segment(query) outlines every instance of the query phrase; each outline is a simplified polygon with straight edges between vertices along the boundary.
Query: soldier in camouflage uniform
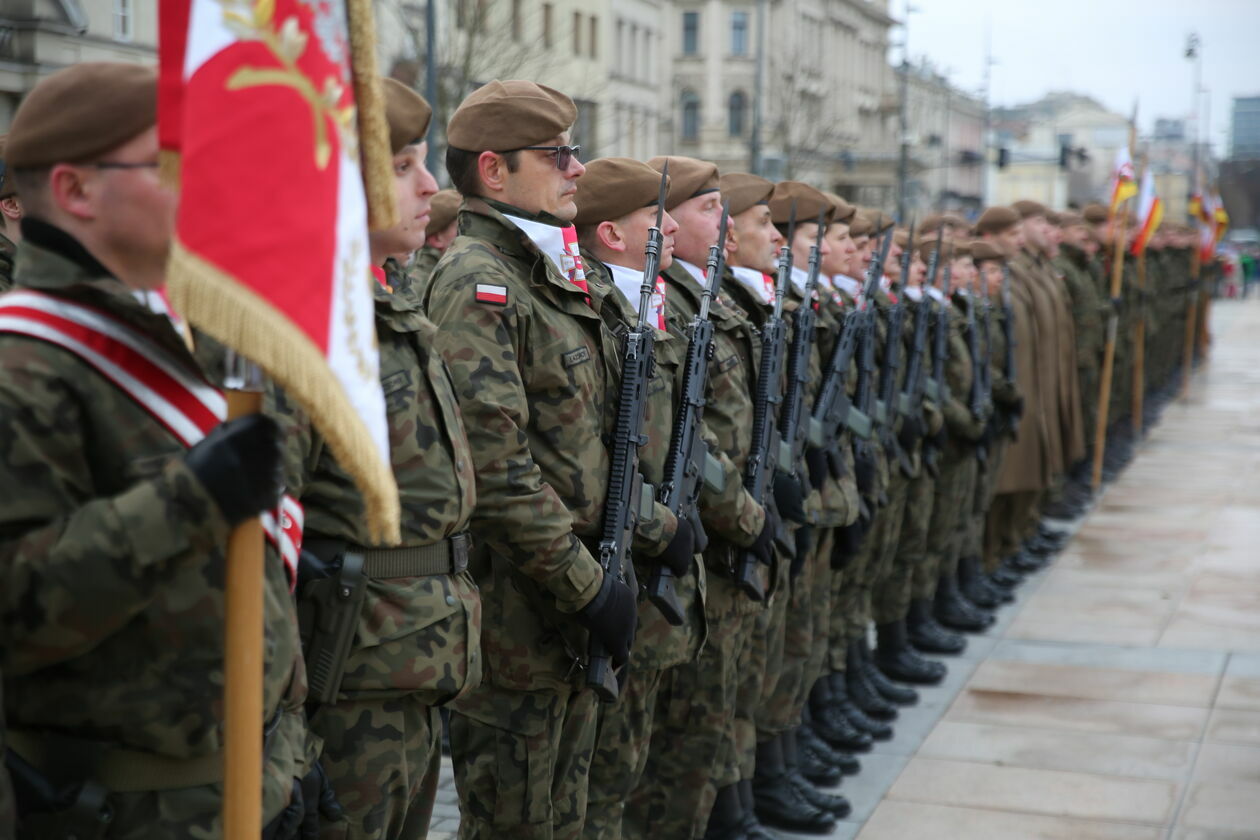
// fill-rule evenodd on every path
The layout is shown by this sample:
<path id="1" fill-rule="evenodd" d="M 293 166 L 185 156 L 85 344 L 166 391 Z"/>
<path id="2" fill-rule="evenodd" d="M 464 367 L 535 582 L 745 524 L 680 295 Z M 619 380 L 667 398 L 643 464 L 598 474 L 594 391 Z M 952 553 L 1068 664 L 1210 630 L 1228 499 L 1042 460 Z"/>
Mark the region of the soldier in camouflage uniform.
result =
<path id="1" fill-rule="evenodd" d="M 16 194 L 15 178 L 7 171 L 5 161 L 5 147 L 7 135 L 0 135 L 0 294 L 12 287 L 13 261 L 17 243 L 21 239 L 20 221 L 22 213 L 20 201 Z"/>
<path id="2" fill-rule="evenodd" d="M 430 201 L 430 215 L 423 246 L 415 252 L 406 268 L 414 296 L 418 299 L 422 299 L 434 267 L 458 234 L 457 225 L 457 215 L 462 198 L 457 191 L 452 189 L 444 189 L 437 192 Z"/>
<path id="3" fill-rule="evenodd" d="M 37 837 L 104 836 L 115 838 L 219 838 L 222 833 L 224 563 L 230 528 L 276 505 L 280 455 L 275 424 L 259 414 L 238 418 L 200 435 L 177 436 L 137 394 L 104 375 L 92 360 L 47 332 L 23 332 L 22 318 L 10 309 L 0 336 L 0 535 L 0 644 L 8 747 L 76 807 L 35 815 L 41 808 L 65 809 L 65 803 L 22 802 L 24 830 Z M 212 402 L 218 400 L 168 316 L 153 312 L 134 293 L 161 288 L 174 224 L 175 198 L 157 179 L 156 76 L 138 65 L 84 63 L 45 78 L 28 96 L 16 116 L 7 150 L 27 211 L 14 274 L 22 296 L 5 295 L 0 306 L 22 305 L 69 318 L 83 306 L 98 314 L 94 334 L 117 345 L 132 339 L 148 343 L 145 360 L 159 361 L 182 385 Z M 302 804 L 297 795 L 306 786 L 314 803 L 319 779 L 307 776 L 319 744 L 308 735 L 301 708 L 306 689 L 287 568 L 271 550 L 265 563 L 263 684 L 264 752 L 262 814 L 273 836 L 294 837 Z M 48 184 L 54 179 L 83 197 L 72 215 Z M 92 167 L 102 161 L 136 163 L 137 167 Z"/>
<path id="4" fill-rule="evenodd" d="M 386 548 L 373 544 L 364 519 L 364 502 L 349 474 L 333 459 L 323 438 L 282 392 L 273 393 L 272 410 L 285 432 L 287 485 L 305 507 L 306 537 L 299 611 L 311 677 L 310 718 L 312 729 L 324 739 L 323 765 L 345 811 L 344 819 L 325 828 L 324 837 L 382 840 L 422 837 L 427 833 L 438 782 L 441 728 L 437 706 L 473 690 L 481 680 L 480 602 L 476 586 L 466 568 L 469 548 L 468 524 L 476 502 L 473 460 L 449 376 L 435 344 L 437 329 L 422 313 L 399 264 L 388 255 L 414 251 L 424 230 L 409 221 L 423 215 L 437 186 L 424 164 L 431 109 L 424 99 L 394 79 L 384 81 L 400 222 L 391 229 L 370 233 L 369 245 L 375 273 L 375 314 L 392 463 L 403 513 L 400 545 Z M 345 641 L 338 646 L 338 614 L 344 609 L 350 613 L 341 625 Z M 356 593 L 348 600 L 339 596 L 343 586 Z M 335 653 L 341 660 L 331 666 L 324 657 Z"/>
<path id="5" fill-rule="evenodd" d="M 704 504 L 702 515 L 709 541 L 704 551 L 706 590 L 703 610 L 708 639 L 696 659 L 668 670 L 658 694 L 647 766 L 626 807 L 624 837 L 698 837 L 708 829 L 716 836 L 740 830 L 752 816 L 750 791 L 747 809 L 740 795 L 734 714 L 740 675 L 747 670 L 751 617 L 759 608 L 733 583 L 733 567 L 746 549 L 758 553 L 768 564 L 775 522 L 749 497 L 749 514 L 732 521 L 726 507 Z M 731 241 L 752 250 L 752 239 L 738 237 L 738 221 L 745 213 L 768 213 L 763 203 L 774 185 L 755 176 L 732 175 L 716 185 L 716 166 L 686 158 L 670 158 L 671 184 L 666 207 L 679 218 L 674 265 L 665 271 L 667 311 L 676 323 L 688 324 L 699 308 L 700 280 L 709 245 L 716 240 L 723 197 L 731 204 Z M 736 303 L 727 284 L 711 302 L 710 317 L 714 324 L 714 347 L 704 421 L 716 450 L 742 473 L 750 442 L 752 401 L 760 343 L 745 311 Z M 653 159 L 652 166 L 663 167 L 665 159 Z M 742 474 L 734 480 L 742 487 Z"/>
<path id="6" fill-rule="evenodd" d="M 455 702 L 451 722 L 452 755 L 461 802 L 461 838 L 578 838 L 583 831 L 598 701 L 583 669 L 590 633 L 604 645 L 618 668 L 626 662 L 636 621 L 635 593 L 618 575 L 605 573 L 596 558 L 609 472 L 609 453 L 603 437 L 614 408 L 618 364 L 617 339 L 599 314 L 597 292 L 588 287 L 573 227 L 575 181 L 584 171 L 567 142 L 577 109 L 567 96 L 530 81 L 492 82 L 478 89 L 457 109 L 448 126 L 447 168 L 464 199 L 458 222 L 460 234 L 435 269 L 424 305 L 438 326 L 472 445 L 478 500 L 472 523 L 477 542 L 470 568 L 482 589 L 484 678 L 481 687 Z M 658 503 L 651 518 L 639 524 L 633 548 L 660 557 L 677 533 L 677 519 Z"/>
<path id="7" fill-rule="evenodd" d="M 1089 230 L 1083 217 L 1073 214 L 1061 214 L 1062 241 L 1059 246 L 1060 254 L 1054 261 L 1055 267 L 1063 274 L 1070 296 L 1077 337 L 1077 370 L 1080 383 L 1082 411 L 1087 442 L 1091 443 L 1096 419 L 1100 369 L 1105 338 L 1105 319 L 1110 308 L 1098 295 L 1096 283 L 1089 269 L 1089 256 L 1086 250 Z"/>

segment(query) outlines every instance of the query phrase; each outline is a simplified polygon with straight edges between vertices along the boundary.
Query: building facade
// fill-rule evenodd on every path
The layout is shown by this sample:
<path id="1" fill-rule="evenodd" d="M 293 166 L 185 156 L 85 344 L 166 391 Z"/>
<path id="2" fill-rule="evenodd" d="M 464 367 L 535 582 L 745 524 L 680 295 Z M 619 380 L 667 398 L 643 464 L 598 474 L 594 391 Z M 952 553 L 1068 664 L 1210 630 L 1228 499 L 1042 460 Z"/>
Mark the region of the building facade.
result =
<path id="1" fill-rule="evenodd" d="M 1260 95 L 1244 97 L 1234 97 L 1231 118 L 1231 158 L 1237 160 L 1249 160 L 1260 159 Z"/>

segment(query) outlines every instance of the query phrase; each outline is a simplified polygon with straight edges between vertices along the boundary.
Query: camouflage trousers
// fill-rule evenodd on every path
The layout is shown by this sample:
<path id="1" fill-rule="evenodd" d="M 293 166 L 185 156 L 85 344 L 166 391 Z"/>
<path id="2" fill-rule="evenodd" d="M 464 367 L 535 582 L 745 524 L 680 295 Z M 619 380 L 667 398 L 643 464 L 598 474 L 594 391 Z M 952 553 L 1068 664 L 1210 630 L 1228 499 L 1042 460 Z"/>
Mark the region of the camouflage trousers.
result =
<path id="1" fill-rule="evenodd" d="M 900 471 L 896 471 L 891 478 L 887 492 L 888 504 L 880 511 L 878 525 L 873 534 L 875 541 L 874 552 L 864 571 L 859 612 L 851 623 L 848 641 L 851 642 L 864 637 L 874 617 L 874 604 L 876 594 L 892 574 L 899 543 L 909 490 L 910 482 Z"/>
<path id="2" fill-rule="evenodd" d="M 831 572 L 831 609 L 829 620 L 827 651 L 825 667 L 828 672 L 843 672 L 846 668 L 848 646 L 856 626 L 866 627 L 862 622 L 862 579 L 878 548 L 877 531 L 883 525 L 882 510 L 875 512 L 875 517 L 856 554 L 843 569 Z"/>
<path id="3" fill-rule="evenodd" d="M 919 475 L 910 480 L 892 572 L 883 585 L 876 590 L 873 606 L 876 625 L 898 622 L 906 617 L 911 599 L 931 598 L 935 592 L 936 571 L 927 549 L 929 528 L 934 502 L 935 479 L 923 468 Z"/>
<path id="4" fill-rule="evenodd" d="M 710 573 L 705 606 L 709 637 L 696 660 L 665 670 L 656 697 L 645 767 L 627 801 L 622 820 L 622 838 L 638 840 L 699 837 L 703 835 L 717 789 L 740 780 L 735 719 L 736 698 L 741 674 L 748 670 L 753 626 L 757 615 L 746 610 L 747 599 L 728 578 Z"/>
<path id="5" fill-rule="evenodd" d="M 958 562 L 963 546 L 966 529 L 973 504 L 976 475 L 976 460 L 971 453 L 949 453 L 941 459 L 940 471 L 934 490 L 934 501 L 928 536 L 929 561 L 936 565 L 938 578 L 956 574 Z"/>
<path id="6" fill-rule="evenodd" d="M 598 727 L 591 761 L 587 809 L 583 837 L 589 840 L 621 840 L 623 816 L 630 795 L 638 786 L 648 760 L 656 700 L 666 669 L 642 669 L 634 672 L 632 658 L 617 700 L 600 706 Z"/>
<path id="7" fill-rule="evenodd" d="M 830 602 L 830 559 L 833 529 L 815 530 L 809 554 L 796 578 L 788 582 L 787 590 L 779 594 L 779 602 L 770 609 L 782 611 L 781 635 L 782 643 L 777 667 L 768 660 L 762 706 L 757 715 L 758 740 L 763 741 L 798 727 L 809 691 L 818 675 L 825 653 L 825 646 L 815 651 L 815 638 L 826 640 Z M 768 655 L 773 655 L 776 646 L 767 644 Z"/>
<path id="8" fill-rule="evenodd" d="M 982 558 L 984 570 L 990 573 L 996 569 L 1002 557 L 990 552 L 990 547 L 986 538 L 986 522 L 994 501 L 998 477 L 1009 442 L 1007 438 L 1003 437 L 990 444 L 986 469 L 978 470 L 971 518 L 964 541 L 964 556 L 969 556 Z"/>
<path id="9" fill-rule="evenodd" d="M 509 837 L 518 840 L 577 840 L 582 834 L 587 804 L 589 770 L 598 721 L 597 698 L 591 689 L 515 691 L 485 683 L 458 702 L 450 721 L 452 756 L 461 810 L 460 840 L 496 840 Z"/>
<path id="10" fill-rule="evenodd" d="M 989 556 L 997 557 L 997 562 L 1018 552 L 1027 534 L 1028 524 L 1033 518 L 1040 498 L 1040 491 L 1020 491 L 998 494 L 994 497 L 986 522 L 986 563 Z"/>
<path id="11" fill-rule="evenodd" d="M 1081 397 L 1081 407 L 1087 446 L 1087 450 L 1092 448 L 1098 408 L 1099 386 L 1100 377 L 1098 367 L 1092 366 L 1078 366 L 1078 378 Z"/>
<path id="12" fill-rule="evenodd" d="M 311 718 L 310 727 L 325 740 L 321 763 L 346 814 L 346 818 L 321 829 L 320 840 L 406 840 L 427 835 L 439 778 L 441 727 L 439 711 L 410 695 L 383 699 L 348 699 L 319 707 Z"/>
<path id="13" fill-rule="evenodd" d="M 738 696 L 736 711 L 737 733 L 742 723 L 744 736 L 740 743 L 741 779 L 751 779 L 755 764 L 755 744 L 778 734 L 776 716 L 769 709 L 784 663 L 784 633 L 792 591 L 790 576 L 790 558 L 781 557 L 778 564 L 777 584 L 766 608 L 758 614 L 752 639 L 750 663 Z M 753 734 L 751 741 L 746 737 L 750 728 Z"/>

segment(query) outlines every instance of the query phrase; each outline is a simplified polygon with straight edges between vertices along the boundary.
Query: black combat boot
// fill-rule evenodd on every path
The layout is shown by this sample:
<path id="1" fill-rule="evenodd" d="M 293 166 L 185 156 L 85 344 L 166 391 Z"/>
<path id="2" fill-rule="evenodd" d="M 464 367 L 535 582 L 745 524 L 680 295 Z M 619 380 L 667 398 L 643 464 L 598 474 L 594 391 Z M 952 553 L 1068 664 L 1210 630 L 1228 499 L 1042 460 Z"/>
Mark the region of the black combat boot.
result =
<path id="1" fill-rule="evenodd" d="M 923 658 L 911 647 L 908 640 L 905 622 L 893 622 L 877 627 L 878 647 L 875 657 L 880 670 L 899 680 L 922 685 L 935 685 L 940 683 L 948 673 L 945 664 Z"/>
<path id="2" fill-rule="evenodd" d="M 733 784 L 718 789 L 712 810 L 709 817 L 703 840 L 747 840 L 748 835 L 745 829 L 745 815 L 737 784 Z"/>
<path id="3" fill-rule="evenodd" d="M 905 624 L 909 643 L 919 652 L 937 654 L 960 654 L 966 649 L 967 643 L 965 637 L 942 626 L 937 622 L 933 613 L 933 602 L 928 599 L 916 599 L 911 601 L 910 608 Z"/>
<path id="4" fill-rule="evenodd" d="M 981 632 L 994 623 L 994 616 L 976 607 L 963 596 L 959 590 L 955 576 L 951 574 L 944 574 L 939 579 L 936 593 L 934 614 L 937 620 L 948 628 L 966 632 Z"/>
<path id="5" fill-rule="evenodd" d="M 1049 558 L 1031 553 L 1024 549 L 1022 549 L 1002 562 L 1010 564 L 1013 569 L 1020 573 L 1032 573 L 1042 568 L 1049 562 Z"/>
<path id="6" fill-rule="evenodd" d="M 834 787 L 841 782 L 843 775 L 838 765 L 828 758 L 834 753 L 816 735 L 811 737 L 809 727 L 803 726 L 796 731 L 797 753 L 797 765 L 802 776 L 819 787 Z"/>
<path id="7" fill-rule="evenodd" d="M 898 715 L 897 709 L 876 690 L 868 678 L 857 640 L 849 642 L 846 660 L 846 675 L 849 698 L 868 716 L 877 720 L 889 721 L 895 719 Z"/>
<path id="8" fill-rule="evenodd" d="M 813 725 L 812 713 L 808 702 L 803 710 L 803 724 L 798 730 L 797 736 L 798 746 L 803 750 L 809 750 L 817 754 L 824 763 L 837 769 L 843 775 L 856 775 L 861 769 L 860 763 L 853 755 L 834 748 L 819 736 Z"/>
<path id="9" fill-rule="evenodd" d="M 784 758 L 784 764 L 790 779 L 807 801 L 818 809 L 830 814 L 837 819 L 844 819 L 851 811 L 851 805 L 844 796 L 828 793 L 820 790 L 808 779 L 802 775 L 799 766 L 799 757 L 795 731 L 787 731 L 780 736 L 780 742 Z"/>
<path id="10" fill-rule="evenodd" d="M 860 731 L 867 733 L 876 741 L 890 740 L 893 735 L 893 728 L 888 724 L 870 717 L 854 703 L 848 694 L 849 681 L 846 672 L 835 672 L 828 677 L 833 705 Z"/>
<path id="11" fill-rule="evenodd" d="M 1023 575 L 1007 562 L 1003 561 L 998 566 L 989 576 L 990 580 L 997 586 L 1009 591 L 1013 591 L 1019 584 L 1023 582 Z"/>
<path id="12" fill-rule="evenodd" d="M 741 780 L 738 784 L 739 795 L 744 815 L 743 827 L 747 840 L 781 840 L 779 835 L 770 831 L 761 824 L 756 814 L 755 805 L 755 797 L 753 791 L 753 784 L 751 780 Z"/>
<path id="13" fill-rule="evenodd" d="M 1003 593 L 997 592 L 987 580 L 980 568 L 979 558 L 972 556 L 960 558 L 958 569 L 959 586 L 964 595 L 973 603 L 982 608 L 993 609 L 999 606 L 1004 600 Z"/>
<path id="14" fill-rule="evenodd" d="M 827 834 L 834 828 L 835 820 L 830 814 L 813 805 L 793 782 L 785 763 L 781 742 L 777 737 L 757 744 L 755 773 L 752 785 L 756 818 L 761 824 L 790 831 L 817 834 Z"/>
<path id="15" fill-rule="evenodd" d="M 895 683 L 892 678 L 880 669 L 866 638 L 862 637 L 859 641 L 859 649 L 868 679 L 880 694 L 892 703 L 903 706 L 909 706 L 917 704 L 919 697 L 918 692 L 911 687 Z"/>
<path id="16" fill-rule="evenodd" d="M 836 749 L 854 752 L 869 752 L 873 745 L 871 735 L 859 729 L 850 721 L 838 699 L 832 696 L 830 679 L 825 676 L 819 678 L 811 689 L 810 699 L 811 725 L 815 733 L 829 745 Z M 844 682 L 841 677 L 840 684 Z"/>

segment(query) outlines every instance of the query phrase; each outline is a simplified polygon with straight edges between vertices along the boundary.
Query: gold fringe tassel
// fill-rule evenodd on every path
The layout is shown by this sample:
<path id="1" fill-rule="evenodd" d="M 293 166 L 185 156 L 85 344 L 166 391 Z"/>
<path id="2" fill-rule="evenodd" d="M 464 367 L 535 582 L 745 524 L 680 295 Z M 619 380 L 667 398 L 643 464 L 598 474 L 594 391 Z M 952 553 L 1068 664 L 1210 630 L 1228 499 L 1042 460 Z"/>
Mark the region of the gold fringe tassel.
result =
<path id="1" fill-rule="evenodd" d="M 351 65 L 356 103 L 361 163 L 368 210 L 369 230 L 385 230 L 397 224 L 398 218 L 393 177 L 391 146 L 382 85 L 378 70 L 376 51 L 377 42 L 372 0 L 347 0 Z"/>
<path id="2" fill-rule="evenodd" d="M 259 365 L 306 411 L 328 442 L 335 459 L 351 474 L 364 499 L 368 528 L 374 538 L 386 546 L 400 541 L 400 502 L 392 469 L 383 459 L 344 392 L 329 370 L 323 353 L 302 331 L 266 300 L 184 247 L 177 239 L 173 244 L 168 270 L 168 288 L 174 308 L 202 330 Z"/>
<path id="3" fill-rule="evenodd" d="M 163 149 L 158 152 L 158 172 L 161 183 L 169 189 L 178 190 L 180 186 L 181 166 L 181 155 L 178 151 Z"/>

